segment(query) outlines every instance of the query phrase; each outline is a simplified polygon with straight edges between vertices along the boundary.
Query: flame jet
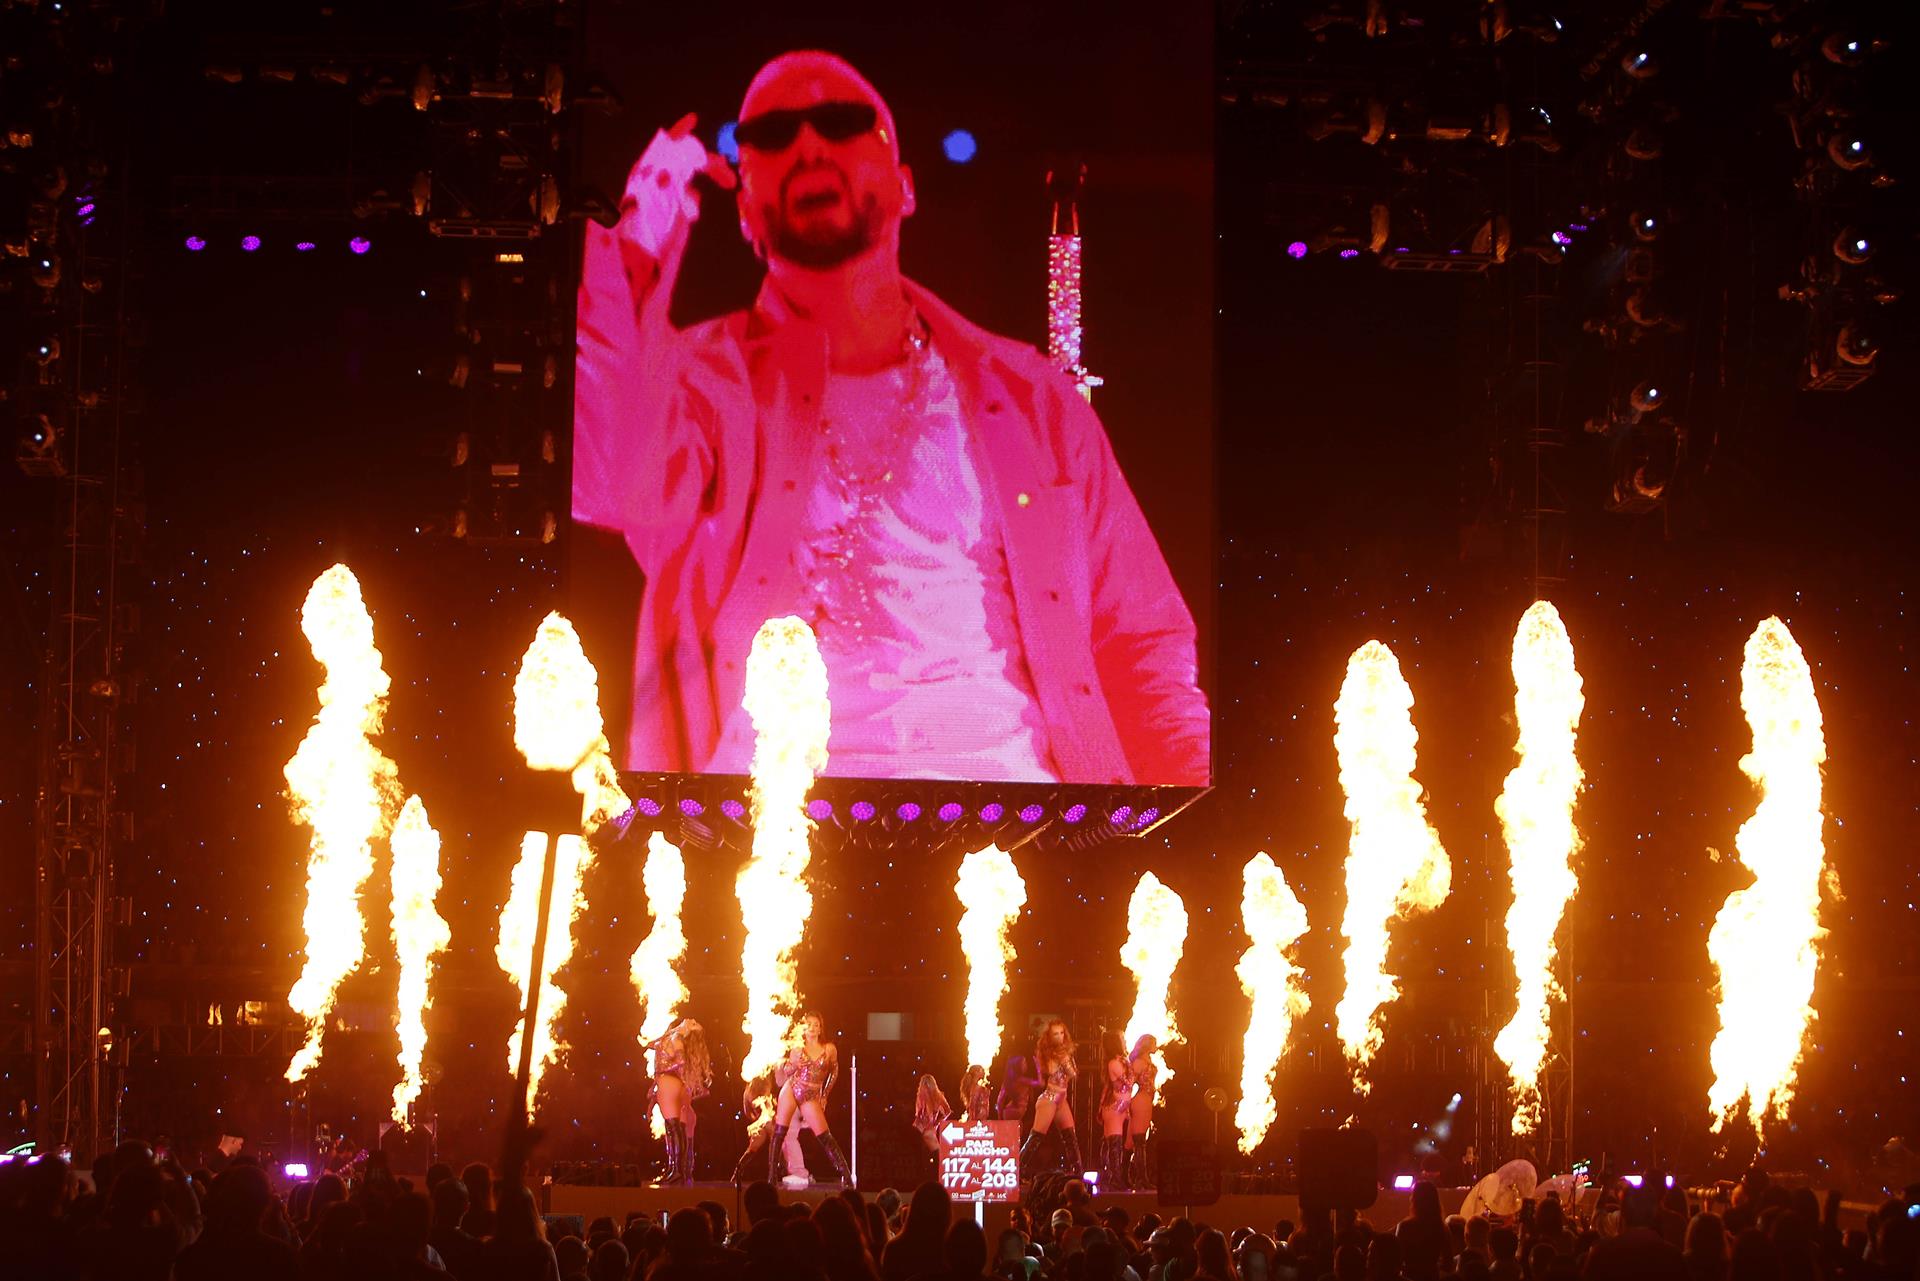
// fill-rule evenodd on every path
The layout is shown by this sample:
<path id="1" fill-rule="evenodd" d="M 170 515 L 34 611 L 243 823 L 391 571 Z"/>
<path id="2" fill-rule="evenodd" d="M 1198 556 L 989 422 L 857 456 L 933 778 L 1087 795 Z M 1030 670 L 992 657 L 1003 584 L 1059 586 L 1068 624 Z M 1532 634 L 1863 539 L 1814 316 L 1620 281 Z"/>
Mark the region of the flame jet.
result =
<path id="1" fill-rule="evenodd" d="M 1512 1132 L 1520 1137 L 1537 1132 L 1543 1119 L 1539 1083 L 1547 1052 L 1552 1001 L 1565 998 L 1552 973 L 1557 928 L 1578 883 L 1572 859 L 1581 841 L 1572 815 L 1583 777 L 1576 751 L 1576 734 L 1585 701 L 1572 645 L 1556 608 L 1539 600 L 1524 613 L 1512 645 L 1518 763 L 1508 775 L 1495 807 L 1505 835 L 1514 900 L 1506 916 L 1507 939 L 1516 974 L 1516 1010 L 1494 1041 L 1495 1053 L 1508 1068 L 1513 1105 Z"/>
<path id="2" fill-rule="evenodd" d="M 1152 1035 L 1157 1042 L 1152 1058 L 1156 1068 L 1156 1104 L 1174 1074 L 1164 1061 L 1166 1047 L 1182 1039 L 1170 1002 L 1171 979 L 1182 957 L 1189 926 L 1188 915 L 1181 897 L 1149 871 L 1142 874 L 1130 899 L 1128 913 L 1129 935 L 1119 954 L 1123 964 L 1136 978 L 1136 998 L 1124 1037 L 1131 1048 L 1141 1036 Z"/>
<path id="3" fill-rule="evenodd" d="M 326 1020 L 341 983 L 360 965 L 365 953 L 365 923 L 359 895 L 374 866 L 373 841 L 385 833 L 402 798 L 397 768 L 371 741 L 381 731 L 390 681 L 374 642 L 373 627 L 357 578 L 344 564 L 335 564 L 315 579 L 302 606 L 301 628 L 326 675 L 318 691 L 320 711 L 284 770 L 293 817 L 311 829 L 304 915 L 305 961 L 287 1001 L 306 1023 L 306 1039 L 284 1073 L 289 1082 L 302 1081 L 319 1063 Z"/>
<path id="4" fill-rule="evenodd" d="M 1351 834 L 1345 873 L 1347 900 L 1343 926 L 1346 990 L 1336 1009 L 1337 1032 L 1361 1094 L 1370 1089 L 1365 1070 L 1383 1041 L 1383 1008 L 1398 996 L 1397 980 L 1387 969 L 1390 923 L 1439 906 L 1450 891 L 1450 860 L 1425 814 L 1419 785 L 1414 779 L 1417 735 L 1412 718 L 1413 695 L 1390 648 L 1371 640 L 1352 654 L 1336 707 L 1335 745 Z"/>
<path id="5" fill-rule="evenodd" d="M 968 1065 L 989 1069 L 1000 1050 L 1002 1035 L 999 1006 L 1007 988 L 1007 965 L 1013 954 L 1008 932 L 1026 901 L 1026 887 L 1010 855 L 993 844 L 965 856 L 960 866 L 955 892 L 963 908 L 959 926 L 961 946 L 969 968 L 964 1008 Z"/>
<path id="6" fill-rule="evenodd" d="M 1243 870 L 1242 921 L 1250 942 L 1235 968 L 1241 987 L 1251 1003 L 1243 1047 L 1241 1094 L 1234 1118 L 1242 1154 L 1252 1155 L 1278 1115 L 1272 1087 L 1294 1021 L 1307 1013 L 1308 1001 L 1301 972 L 1288 953 L 1308 929 L 1307 911 L 1270 857 L 1263 852 L 1248 861 Z"/>
<path id="7" fill-rule="evenodd" d="M 440 837 L 431 825 L 423 801 L 416 795 L 407 799 L 391 835 L 391 932 L 398 964 L 396 1015 L 400 1045 L 398 1059 L 403 1074 L 393 1093 L 392 1119 L 405 1126 L 410 1106 L 419 1097 L 423 1086 L 422 1066 L 427 1040 L 424 1016 L 431 1007 L 430 985 L 437 957 L 447 949 L 451 938 L 449 926 L 437 911 L 435 901 L 442 882 L 440 867 Z"/>
<path id="8" fill-rule="evenodd" d="M 1768 617 L 1749 636 L 1743 657 L 1741 703 L 1753 735 L 1753 747 L 1739 765 L 1760 791 L 1759 806 L 1735 836 L 1739 860 L 1754 874 L 1753 884 L 1729 894 L 1709 933 L 1708 952 L 1720 978 L 1719 1027 L 1709 1054 L 1715 1077 L 1708 1094 L 1714 1132 L 1719 1132 L 1744 1109 L 1764 1145 L 1768 1120 L 1786 1118 L 1813 1013 L 1811 1002 L 1819 955 L 1821 886 L 1833 878 L 1824 861 L 1821 767 L 1826 757 L 1822 718 L 1808 663 L 1790 631 L 1778 618 Z"/>
<path id="9" fill-rule="evenodd" d="M 642 873 L 643 885 L 653 922 L 651 930 L 633 952 L 630 962 L 630 977 L 642 1007 L 642 1023 L 638 1038 L 643 1047 L 660 1038 L 678 1021 L 680 1008 L 689 993 L 678 970 L 687 945 L 681 914 L 686 891 L 686 872 L 682 852 L 657 830 L 649 835 L 648 850 Z M 650 1121 L 658 1138 L 664 1133 L 664 1122 L 657 1107 L 651 1110 Z M 653 1055 L 648 1053 L 647 1068 L 651 1076 L 654 1070 Z"/>
<path id="10" fill-rule="evenodd" d="M 514 743 L 531 769 L 566 773 L 582 798 L 581 827 L 590 835 L 629 805 L 618 785 L 598 705 L 597 676 L 570 621 L 555 611 L 545 616 L 522 659 L 514 684 Z M 509 900 L 501 918 L 495 958 L 518 986 L 523 1011 L 509 1040 L 509 1071 L 516 1071 L 523 1037 L 533 1036 L 533 1051 L 527 1098 L 529 1114 L 534 1110 L 541 1076 L 567 1051 L 557 1032 L 568 994 L 553 979 L 572 957 L 572 923 L 584 903 L 584 884 L 593 849 L 580 835 L 564 834 L 557 838 L 553 888 L 540 975 L 531 974 L 547 833 L 529 832 L 523 838 L 520 858 L 512 874 Z M 540 993 L 537 1026 L 529 1031 L 523 1009 L 536 984 Z"/>
<path id="11" fill-rule="evenodd" d="M 750 1041 L 740 1066 L 747 1081 L 771 1072 L 785 1056 L 798 1006 L 795 959 L 813 903 L 805 876 L 810 859 L 809 835 L 812 824 L 805 811 L 807 792 L 826 765 L 830 718 L 826 669 L 811 629 L 797 617 L 768 620 L 757 632 L 748 660 L 743 703 L 757 735 L 751 766 L 750 806 L 754 829 L 749 857 L 735 881 L 745 929 L 741 966 L 748 997 L 743 1027 Z"/>
<path id="12" fill-rule="evenodd" d="M 566 1048 L 557 1035 L 558 1022 L 566 1004 L 566 993 L 552 978 L 569 961 L 574 944 L 571 924 L 586 902 L 582 889 L 588 850 L 585 840 L 569 833 L 558 837 L 553 892 L 547 919 L 547 942 L 539 981 L 542 995 L 538 1009 L 527 1097 L 529 1116 L 534 1112 L 541 1079 L 548 1067 L 557 1062 Z M 547 833 L 529 832 L 523 836 L 520 857 L 512 873 L 509 901 L 501 914 L 495 960 L 517 986 L 520 1012 L 508 1041 L 506 1061 L 509 1073 L 517 1072 L 522 1039 L 527 1033 L 524 1011 L 532 983 L 531 962 L 537 924 Z"/>

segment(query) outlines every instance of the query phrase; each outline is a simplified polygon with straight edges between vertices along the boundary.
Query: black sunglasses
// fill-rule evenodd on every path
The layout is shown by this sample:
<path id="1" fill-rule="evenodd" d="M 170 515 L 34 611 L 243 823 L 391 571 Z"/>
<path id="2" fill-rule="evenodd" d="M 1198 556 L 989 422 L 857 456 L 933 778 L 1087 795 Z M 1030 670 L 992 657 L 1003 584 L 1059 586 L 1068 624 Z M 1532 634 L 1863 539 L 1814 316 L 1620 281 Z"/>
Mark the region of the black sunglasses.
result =
<path id="1" fill-rule="evenodd" d="M 830 142 L 843 142 L 868 133 L 877 126 L 878 110 L 869 103 L 853 101 L 829 101 L 801 109 L 771 110 L 738 122 L 734 136 L 739 145 L 763 152 L 777 152 L 793 145 L 803 125 L 810 125 L 821 138 Z"/>

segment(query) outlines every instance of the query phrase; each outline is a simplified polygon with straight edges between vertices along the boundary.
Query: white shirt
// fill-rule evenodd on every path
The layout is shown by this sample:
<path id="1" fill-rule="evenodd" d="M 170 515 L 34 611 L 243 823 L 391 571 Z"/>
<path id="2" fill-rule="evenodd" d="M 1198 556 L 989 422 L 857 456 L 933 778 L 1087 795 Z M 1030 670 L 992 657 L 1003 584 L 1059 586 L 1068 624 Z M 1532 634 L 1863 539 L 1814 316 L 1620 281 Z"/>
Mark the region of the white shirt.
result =
<path id="1" fill-rule="evenodd" d="M 987 498 L 955 380 L 930 345 L 909 361 L 871 375 L 831 375 L 824 390 L 816 476 L 794 562 L 810 595 L 800 611 L 816 632 L 828 673 L 832 718 L 827 774 L 856 777 L 927 777 L 1005 781 L 1054 781 L 1056 776 L 1019 637 L 1001 530 Z"/>

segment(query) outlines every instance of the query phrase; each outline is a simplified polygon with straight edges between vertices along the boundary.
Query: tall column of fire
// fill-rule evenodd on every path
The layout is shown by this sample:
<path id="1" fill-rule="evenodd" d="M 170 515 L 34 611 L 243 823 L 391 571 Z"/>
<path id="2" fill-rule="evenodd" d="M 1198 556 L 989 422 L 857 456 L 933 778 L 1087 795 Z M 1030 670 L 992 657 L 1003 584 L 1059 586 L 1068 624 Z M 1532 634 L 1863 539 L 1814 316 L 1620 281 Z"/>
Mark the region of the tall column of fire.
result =
<path id="1" fill-rule="evenodd" d="M 437 957 L 446 951 L 451 939 L 449 925 L 438 913 L 435 901 L 441 885 L 440 837 L 431 825 L 424 803 L 418 795 L 408 797 L 391 835 L 391 933 L 398 965 L 396 1008 L 401 1079 L 394 1089 L 391 1115 L 396 1124 L 407 1125 L 409 1110 L 424 1088 L 423 1063 L 427 1039 L 425 1016 L 431 1005 L 431 983 Z"/>
<path id="2" fill-rule="evenodd" d="M 1720 978 L 1719 1027 L 1709 1054 L 1715 1077 L 1708 1093 L 1714 1131 L 1718 1132 L 1745 1110 L 1764 1144 L 1769 1119 L 1786 1119 L 1813 1011 L 1811 1003 L 1823 929 L 1818 921 L 1823 880 L 1838 893 L 1824 852 L 1821 767 L 1826 757 L 1822 716 L 1806 657 L 1783 621 L 1772 616 L 1760 623 L 1745 644 L 1740 701 L 1752 732 L 1753 747 L 1739 765 L 1760 791 L 1759 806 L 1735 836 L 1739 861 L 1754 875 L 1753 884 L 1729 894 L 1709 933 L 1708 952 Z"/>
<path id="3" fill-rule="evenodd" d="M 1412 718 L 1413 695 L 1390 648 L 1371 640 L 1352 654 L 1336 707 L 1335 744 L 1351 837 L 1345 872 L 1347 900 L 1342 929 L 1345 939 L 1345 992 L 1336 1009 L 1337 1031 L 1360 1093 L 1369 1091 L 1366 1069 L 1384 1039 L 1383 1009 L 1399 995 L 1396 978 L 1387 968 L 1390 923 L 1439 906 L 1450 890 L 1450 862 L 1435 830 L 1429 825 L 1415 778 L 1417 735 Z"/>
<path id="4" fill-rule="evenodd" d="M 1293 962 L 1289 950 L 1308 931 L 1307 911 L 1271 858 L 1263 851 L 1250 860 L 1243 869 L 1242 922 L 1250 943 L 1236 966 L 1237 977 L 1250 1002 L 1249 1019 L 1243 1042 L 1241 1093 L 1235 1117 L 1240 1152 L 1251 1156 L 1278 1115 L 1273 1093 L 1274 1081 L 1294 1021 L 1309 1009 L 1303 973 Z"/>
<path id="5" fill-rule="evenodd" d="M 1120 955 L 1123 964 L 1136 978 L 1136 998 L 1124 1035 L 1130 1048 L 1143 1036 L 1155 1037 L 1156 1102 L 1175 1073 L 1167 1067 L 1164 1055 L 1169 1045 L 1182 1039 L 1170 1002 L 1171 979 L 1181 959 L 1190 922 L 1182 898 L 1149 871 L 1142 874 L 1131 897 L 1128 912 L 1129 933 Z"/>
<path id="6" fill-rule="evenodd" d="M 514 685 L 514 742 L 532 769 L 567 773 L 582 798 L 582 827 L 589 836 L 628 804 L 615 776 L 598 701 L 597 676 L 571 623 L 557 612 L 545 616 L 521 663 Z M 541 1075 L 566 1051 L 557 1032 L 567 993 L 553 979 L 572 957 L 572 921 L 585 904 L 584 881 L 593 851 L 584 837 L 567 833 L 558 837 L 552 897 L 547 920 L 547 942 L 539 975 L 532 973 L 531 953 L 537 927 L 547 833 L 529 832 L 523 837 L 520 859 L 512 874 L 509 899 L 501 917 L 496 959 L 518 986 L 523 1007 L 535 983 L 540 987 L 539 1025 L 529 1031 L 521 1017 L 507 1044 L 509 1070 L 516 1070 L 522 1037 L 533 1036 L 533 1058 L 528 1094 L 528 1111 L 535 1109 Z"/>
<path id="7" fill-rule="evenodd" d="M 1495 1036 L 1494 1051 L 1508 1069 L 1513 1106 L 1512 1129 L 1517 1136 L 1536 1133 L 1542 1122 L 1541 1074 L 1546 1059 L 1552 1001 L 1565 996 L 1553 973 L 1555 937 L 1567 904 L 1578 886 L 1572 859 L 1581 841 L 1572 814 L 1583 776 L 1576 752 L 1576 735 L 1585 700 L 1571 642 L 1555 607 L 1539 600 L 1524 613 L 1512 645 L 1518 763 L 1508 776 L 1495 806 L 1507 844 L 1513 901 L 1506 917 L 1506 934 L 1516 976 L 1516 1009 L 1509 1023 Z"/>
<path id="8" fill-rule="evenodd" d="M 346 566 L 337 563 L 319 576 L 309 590 L 301 612 L 301 628 L 326 675 L 318 691 L 320 711 L 284 770 L 294 818 L 311 830 L 304 915 L 305 962 L 287 1000 L 306 1023 L 306 1039 L 286 1069 L 286 1080 L 302 1081 L 320 1061 L 325 1024 L 341 983 L 358 967 L 365 953 L 365 923 L 359 895 L 374 866 L 373 842 L 386 831 L 401 800 L 397 767 L 371 741 L 381 730 L 391 680 L 383 668 L 357 578 Z"/>
<path id="9" fill-rule="evenodd" d="M 650 931 L 633 952 L 630 962 L 630 977 L 642 1007 L 642 1023 L 638 1039 L 644 1047 L 661 1037 L 677 1022 L 681 1006 L 689 992 L 678 970 L 687 945 L 681 913 L 687 888 L 683 853 L 657 830 L 649 835 L 648 850 L 642 873 L 644 891 L 653 921 Z M 664 1133 L 664 1122 L 657 1107 L 650 1112 L 650 1124 L 658 1138 Z M 655 1075 L 652 1051 L 648 1051 L 646 1067 L 650 1076 Z"/>
<path id="10" fill-rule="evenodd" d="M 748 1081 L 769 1072 L 785 1057 L 798 1008 L 795 956 L 811 912 L 812 898 L 805 876 L 810 859 L 809 835 L 812 824 L 805 811 L 807 792 L 826 765 L 830 720 L 826 669 L 811 629 L 799 618 L 788 617 L 766 621 L 756 634 L 748 660 L 743 703 L 757 735 L 751 766 L 750 808 L 754 828 L 749 858 L 735 881 L 745 929 L 741 963 L 748 1004 L 742 1027 L 750 1040 L 740 1068 Z"/>
<path id="11" fill-rule="evenodd" d="M 955 892 L 963 908 L 959 926 L 960 943 L 969 969 L 964 1009 L 967 1066 L 990 1070 L 1002 1044 L 999 1007 L 1007 989 L 1007 964 L 1013 952 L 1008 933 L 1026 900 L 1026 887 L 1010 855 L 993 844 L 964 856 L 959 871 Z"/>

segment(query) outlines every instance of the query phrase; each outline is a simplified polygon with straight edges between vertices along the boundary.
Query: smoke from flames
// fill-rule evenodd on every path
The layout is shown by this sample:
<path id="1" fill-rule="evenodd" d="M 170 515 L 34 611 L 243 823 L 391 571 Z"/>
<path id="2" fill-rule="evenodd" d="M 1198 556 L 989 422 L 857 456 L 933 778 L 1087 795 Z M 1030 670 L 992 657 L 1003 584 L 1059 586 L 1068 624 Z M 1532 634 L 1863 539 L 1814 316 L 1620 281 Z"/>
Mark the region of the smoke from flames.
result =
<path id="1" fill-rule="evenodd" d="M 1182 956 L 1189 923 L 1185 905 L 1178 894 L 1148 871 L 1141 876 L 1130 899 L 1128 914 L 1129 935 L 1119 954 L 1124 965 L 1136 978 L 1136 998 L 1124 1037 L 1130 1048 L 1143 1035 L 1153 1035 L 1158 1045 L 1152 1057 L 1157 1070 L 1156 1102 L 1174 1075 L 1165 1062 L 1164 1051 L 1181 1038 L 1169 1001 L 1172 976 Z"/>
<path id="2" fill-rule="evenodd" d="M 391 835 L 391 930 L 398 966 L 396 1017 L 399 1039 L 398 1061 L 403 1074 L 393 1093 L 392 1119 L 398 1124 L 406 1124 L 409 1106 L 419 1097 L 423 1086 L 422 1066 L 427 1040 L 424 1018 L 431 1005 L 430 987 L 436 957 L 448 948 L 451 931 L 434 904 L 442 881 L 439 864 L 440 838 L 431 825 L 424 804 L 417 795 L 407 799 Z"/>
<path id="3" fill-rule="evenodd" d="M 1557 928 L 1578 884 L 1572 858 L 1581 841 L 1572 814 L 1583 776 L 1576 752 L 1576 733 L 1585 702 L 1572 645 L 1556 608 L 1541 600 L 1525 611 L 1512 645 L 1518 763 L 1508 776 L 1495 806 L 1507 844 L 1514 900 L 1506 916 L 1506 934 L 1516 973 L 1516 1010 L 1494 1041 L 1494 1051 L 1508 1069 L 1514 1108 L 1512 1130 L 1517 1136 L 1537 1132 L 1542 1119 L 1539 1083 L 1549 1041 L 1551 1001 L 1564 996 L 1552 973 Z"/>
<path id="4" fill-rule="evenodd" d="M 311 834 L 304 915 L 305 961 L 287 1001 L 307 1023 L 306 1041 L 285 1070 L 288 1081 L 303 1080 L 320 1061 L 323 1032 L 339 986 L 361 964 L 365 948 L 365 923 L 358 896 L 374 865 L 373 842 L 387 829 L 401 798 L 397 768 L 370 740 L 381 731 L 390 679 L 384 671 L 358 581 L 345 565 L 336 564 L 315 579 L 302 607 L 302 630 L 326 674 L 318 692 L 320 711 L 284 770 L 294 820 L 310 826 Z"/>
<path id="5" fill-rule="evenodd" d="M 1366 1069 L 1383 1040 L 1382 1009 L 1398 996 L 1397 981 L 1387 969 L 1390 922 L 1438 907 L 1450 891 L 1450 862 L 1436 832 L 1428 823 L 1415 778 L 1417 734 L 1412 718 L 1413 695 L 1390 648 L 1371 640 L 1352 654 L 1336 706 L 1335 745 L 1351 834 L 1345 873 L 1347 900 L 1342 930 L 1345 939 L 1345 992 L 1336 1009 L 1337 1031 L 1352 1069 L 1356 1089 L 1367 1092 Z"/>
<path id="6" fill-rule="evenodd" d="M 1824 863 L 1821 767 L 1826 757 L 1822 718 L 1809 666 L 1797 642 L 1780 619 L 1770 617 L 1757 626 L 1743 650 L 1741 705 L 1753 734 L 1753 748 L 1739 765 L 1761 792 L 1758 807 L 1735 837 L 1739 859 L 1755 876 L 1752 884 L 1729 895 L 1709 932 L 1708 952 L 1720 978 L 1719 1029 L 1709 1053 L 1715 1077 L 1708 1095 L 1716 1133 L 1745 1110 L 1764 1144 L 1768 1119 L 1787 1117 L 1812 1012 L 1811 1001 L 1819 958 L 1821 886 L 1831 876 Z"/>
<path id="7" fill-rule="evenodd" d="M 1294 1021 L 1307 1013 L 1308 1003 L 1302 972 L 1288 955 L 1290 947 L 1309 930 L 1307 911 L 1270 857 L 1263 852 L 1248 861 L 1243 870 L 1242 920 L 1250 942 L 1235 968 L 1241 987 L 1252 1003 L 1243 1044 L 1241 1094 L 1235 1117 L 1240 1152 L 1251 1156 L 1278 1115 L 1272 1087 Z"/>
<path id="8" fill-rule="evenodd" d="M 808 790 L 826 765 L 830 718 L 826 670 L 811 628 L 795 617 L 770 620 L 758 630 L 748 659 L 743 704 L 755 729 L 750 797 L 753 832 L 750 854 L 735 883 L 745 929 L 741 966 L 747 989 L 747 1009 L 742 1026 L 750 1041 L 740 1067 L 748 1080 L 772 1070 L 785 1056 L 798 1006 L 794 957 L 811 911 L 812 897 L 805 876 L 810 859 L 809 835 L 812 825 L 804 810 Z"/>
<path id="9" fill-rule="evenodd" d="M 963 857 L 955 889 L 963 909 L 959 925 L 961 946 L 969 968 L 964 1010 L 968 1065 L 990 1068 L 1001 1047 L 1002 1031 L 998 1008 L 1007 988 L 1007 964 L 1013 953 L 1008 934 L 1026 900 L 1026 887 L 1010 855 L 993 844 Z"/>

